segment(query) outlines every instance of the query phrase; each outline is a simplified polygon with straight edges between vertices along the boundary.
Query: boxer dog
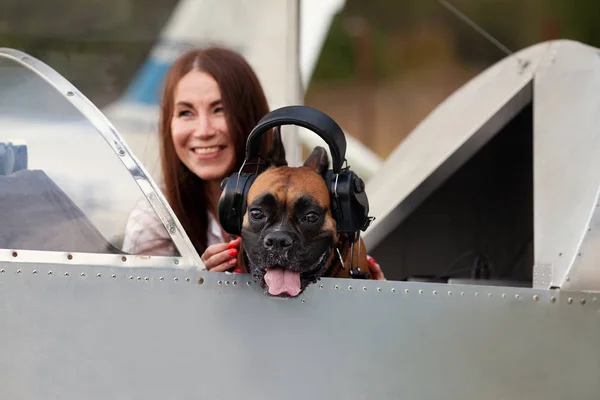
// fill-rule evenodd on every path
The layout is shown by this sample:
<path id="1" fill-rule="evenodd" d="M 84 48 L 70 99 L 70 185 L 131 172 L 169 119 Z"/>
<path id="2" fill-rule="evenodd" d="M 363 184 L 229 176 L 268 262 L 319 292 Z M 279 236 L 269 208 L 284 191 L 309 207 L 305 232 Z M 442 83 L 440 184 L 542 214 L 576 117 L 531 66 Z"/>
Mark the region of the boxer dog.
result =
<path id="1" fill-rule="evenodd" d="M 369 273 L 367 253 L 361 238 L 354 246 L 353 261 L 350 266 L 351 246 L 347 235 L 336 233 L 336 222 L 331 214 L 330 195 L 324 178 L 329 166 L 329 157 L 324 147 L 316 147 L 301 167 L 290 167 L 282 160 L 259 174 L 249 190 L 241 233 L 242 239 L 238 256 L 238 267 L 251 274 L 256 282 L 271 296 L 294 297 L 305 291 L 306 287 L 324 277 L 350 278 L 350 268 L 359 268 L 361 273 Z"/>

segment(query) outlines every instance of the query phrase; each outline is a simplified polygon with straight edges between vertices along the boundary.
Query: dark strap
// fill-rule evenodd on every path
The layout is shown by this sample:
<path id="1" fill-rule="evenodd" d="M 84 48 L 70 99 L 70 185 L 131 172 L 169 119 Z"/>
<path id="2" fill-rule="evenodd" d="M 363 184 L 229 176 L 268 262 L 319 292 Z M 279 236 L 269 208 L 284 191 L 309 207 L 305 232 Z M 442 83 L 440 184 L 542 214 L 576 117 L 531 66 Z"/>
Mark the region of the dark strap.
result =
<path id="1" fill-rule="evenodd" d="M 269 130 L 277 126 L 288 125 L 295 125 L 303 127 L 312 131 L 322 138 L 328 146 L 330 150 L 332 158 L 332 168 L 334 172 L 339 173 L 345 160 L 346 142 L 345 136 L 342 130 L 336 122 L 330 117 L 324 113 L 311 107 L 300 105 L 282 107 L 272 111 L 265 115 L 258 123 L 251 132 L 247 140 L 246 151 L 246 159 L 248 160 L 258 155 L 260 147 L 260 139 L 263 134 Z"/>

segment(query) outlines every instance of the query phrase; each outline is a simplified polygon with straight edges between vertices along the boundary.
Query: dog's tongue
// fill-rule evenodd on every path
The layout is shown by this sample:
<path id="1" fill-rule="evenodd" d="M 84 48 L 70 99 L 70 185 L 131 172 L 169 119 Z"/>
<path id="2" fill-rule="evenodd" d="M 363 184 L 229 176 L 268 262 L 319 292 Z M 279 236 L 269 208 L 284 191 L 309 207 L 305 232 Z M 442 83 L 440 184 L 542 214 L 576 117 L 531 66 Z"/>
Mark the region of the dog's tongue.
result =
<path id="1" fill-rule="evenodd" d="M 279 268 L 268 268 L 264 277 L 266 283 L 268 287 L 268 290 L 271 295 L 278 295 L 282 293 L 286 293 L 291 296 L 295 296 L 299 294 L 301 290 L 300 275 L 299 273 Z"/>

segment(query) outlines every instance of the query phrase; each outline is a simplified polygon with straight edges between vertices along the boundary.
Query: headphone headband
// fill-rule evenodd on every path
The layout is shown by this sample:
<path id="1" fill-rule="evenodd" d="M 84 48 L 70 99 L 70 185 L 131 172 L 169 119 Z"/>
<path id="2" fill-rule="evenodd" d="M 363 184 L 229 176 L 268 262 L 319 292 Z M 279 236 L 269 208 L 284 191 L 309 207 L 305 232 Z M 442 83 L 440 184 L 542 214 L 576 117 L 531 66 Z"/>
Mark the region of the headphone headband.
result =
<path id="1" fill-rule="evenodd" d="M 269 113 L 262 118 L 248 136 L 246 147 L 246 161 L 258 155 L 260 147 L 260 139 L 265 132 L 274 127 L 285 125 L 295 125 L 303 127 L 310 130 L 315 133 L 323 139 L 329 147 L 332 158 L 332 168 L 335 173 L 339 173 L 342 167 L 345 158 L 346 144 L 345 136 L 342 130 L 339 126 L 332 118 L 318 110 L 307 106 L 288 106 L 277 109 Z"/>

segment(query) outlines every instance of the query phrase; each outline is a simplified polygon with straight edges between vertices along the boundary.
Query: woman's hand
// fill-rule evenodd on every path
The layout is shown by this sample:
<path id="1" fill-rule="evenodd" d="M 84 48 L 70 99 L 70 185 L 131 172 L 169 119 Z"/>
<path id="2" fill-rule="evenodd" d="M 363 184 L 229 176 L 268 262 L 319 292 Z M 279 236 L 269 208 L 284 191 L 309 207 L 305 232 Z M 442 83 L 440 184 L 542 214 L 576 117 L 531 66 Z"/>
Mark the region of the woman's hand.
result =
<path id="1" fill-rule="evenodd" d="M 237 257 L 241 241 L 241 237 L 227 243 L 221 243 L 208 246 L 204 253 L 202 254 L 201 258 L 207 269 L 208 270 L 214 272 L 223 272 L 228 271 L 236 266 L 237 262 Z"/>
<path id="2" fill-rule="evenodd" d="M 380 267 L 372 257 L 368 256 L 367 255 L 369 270 L 373 280 L 385 280 L 384 274 L 383 273 Z"/>

